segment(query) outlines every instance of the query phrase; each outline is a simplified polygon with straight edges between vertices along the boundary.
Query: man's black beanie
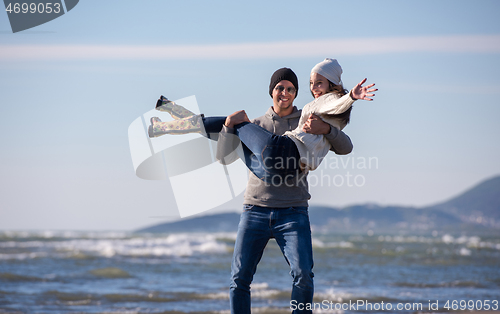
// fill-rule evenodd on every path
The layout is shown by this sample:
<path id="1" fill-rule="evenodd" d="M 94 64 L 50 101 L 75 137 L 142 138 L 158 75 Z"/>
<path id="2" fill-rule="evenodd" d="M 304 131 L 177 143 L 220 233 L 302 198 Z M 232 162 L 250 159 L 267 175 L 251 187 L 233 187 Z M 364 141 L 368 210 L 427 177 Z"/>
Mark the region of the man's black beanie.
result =
<path id="1" fill-rule="evenodd" d="M 279 82 L 283 80 L 287 80 L 291 82 L 294 86 L 296 90 L 296 93 L 294 99 L 297 97 L 298 93 L 299 86 L 298 85 L 298 80 L 296 75 L 291 69 L 287 68 L 281 68 L 274 72 L 274 73 L 271 78 L 269 88 L 269 93 L 272 98 L 272 94 L 275 87 Z"/>

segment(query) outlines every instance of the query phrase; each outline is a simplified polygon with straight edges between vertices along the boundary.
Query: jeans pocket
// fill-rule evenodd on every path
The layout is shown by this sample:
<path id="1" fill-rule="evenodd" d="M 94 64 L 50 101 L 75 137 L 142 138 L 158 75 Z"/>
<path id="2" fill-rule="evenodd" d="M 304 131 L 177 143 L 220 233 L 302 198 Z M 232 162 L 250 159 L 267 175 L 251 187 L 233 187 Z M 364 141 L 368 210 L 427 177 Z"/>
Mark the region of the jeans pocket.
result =
<path id="1" fill-rule="evenodd" d="M 244 204 L 243 207 L 243 212 L 245 212 L 249 211 L 253 209 L 254 205 L 246 204 Z"/>
<path id="2" fill-rule="evenodd" d="M 296 207 L 291 207 L 291 211 L 292 209 L 293 211 L 301 214 L 308 215 L 308 207 L 302 206 L 298 206 Z"/>

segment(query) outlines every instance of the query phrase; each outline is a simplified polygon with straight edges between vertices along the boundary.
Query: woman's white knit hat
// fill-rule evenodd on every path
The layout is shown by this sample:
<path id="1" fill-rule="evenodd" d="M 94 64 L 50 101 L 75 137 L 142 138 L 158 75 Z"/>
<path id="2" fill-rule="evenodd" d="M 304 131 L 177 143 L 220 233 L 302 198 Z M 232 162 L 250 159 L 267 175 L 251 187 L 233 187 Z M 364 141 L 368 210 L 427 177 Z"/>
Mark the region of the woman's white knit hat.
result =
<path id="1" fill-rule="evenodd" d="M 323 76 L 333 83 L 337 85 L 342 85 L 341 76 L 343 71 L 340 65 L 336 59 L 326 58 L 325 60 L 315 65 L 311 71 L 311 73 L 317 73 Z"/>

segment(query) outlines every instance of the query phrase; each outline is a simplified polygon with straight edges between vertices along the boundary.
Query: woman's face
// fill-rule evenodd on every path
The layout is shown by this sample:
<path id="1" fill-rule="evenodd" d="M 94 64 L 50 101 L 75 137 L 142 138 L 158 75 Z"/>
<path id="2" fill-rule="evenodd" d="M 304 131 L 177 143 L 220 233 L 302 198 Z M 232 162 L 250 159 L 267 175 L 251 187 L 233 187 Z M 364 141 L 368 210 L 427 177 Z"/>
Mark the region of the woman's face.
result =
<path id="1" fill-rule="evenodd" d="M 329 81 L 323 76 L 317 73 L 311 73 L 310 80 L 310 89 L 315 99 L 325 94 L 328 93 L 329 89 Z"/>

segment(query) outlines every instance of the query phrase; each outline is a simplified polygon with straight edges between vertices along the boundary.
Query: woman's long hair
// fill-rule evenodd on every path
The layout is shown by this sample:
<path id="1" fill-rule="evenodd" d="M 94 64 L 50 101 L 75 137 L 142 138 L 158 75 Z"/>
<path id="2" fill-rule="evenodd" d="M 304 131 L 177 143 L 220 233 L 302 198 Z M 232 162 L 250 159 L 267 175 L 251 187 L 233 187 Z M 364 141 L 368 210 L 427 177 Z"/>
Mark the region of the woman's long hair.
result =
<path id="1" fill-rule="evenodd" d="M 323 116 L 330 118 L 335 118 L 340 120 L 347 125 L 350 121 L 350 117 L 352 109 L 352 105 L 349 109 L 344 112 L 340 114 L 324 114 Z M 342 85 L 337 85 L 329 81 L 329 93 L 334 93 L 341 97 L 345 95 L 350 92 L 348 90 L 344 89 Z"/>

